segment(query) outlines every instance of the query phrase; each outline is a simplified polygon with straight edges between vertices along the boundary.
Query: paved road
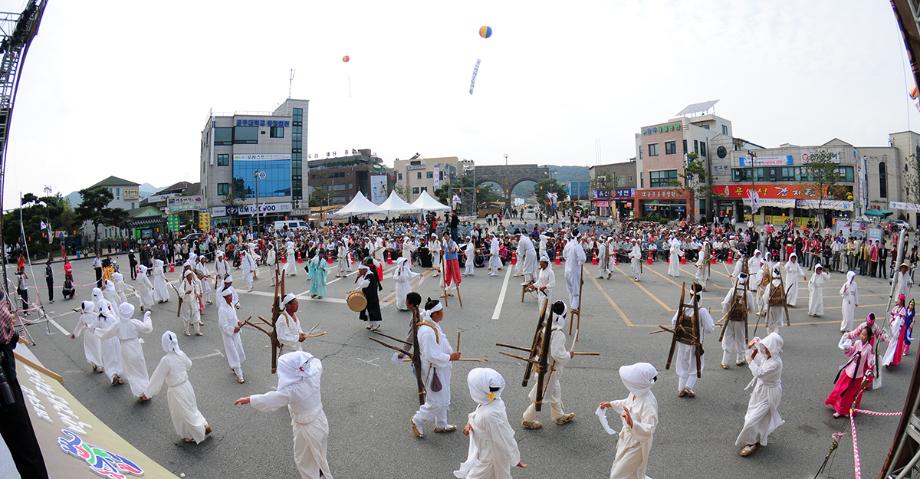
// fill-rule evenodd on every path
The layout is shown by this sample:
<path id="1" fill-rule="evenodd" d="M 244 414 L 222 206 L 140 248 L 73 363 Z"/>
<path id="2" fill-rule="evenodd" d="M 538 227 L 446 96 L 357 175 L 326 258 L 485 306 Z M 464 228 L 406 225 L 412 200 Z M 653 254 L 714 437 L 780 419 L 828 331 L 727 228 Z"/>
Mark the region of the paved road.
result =
<path id="1" fill-rule="evenodd" d="M 825 288 L 826 317 L 816 319 L 805 316 L 806 295 L 800 296 L 800 307 L 791 310 L 793 327 L 784 331 L 784 395 L 781 412 L 787 423 L 774 433 L 769 446 L 747 459 L 738 457 L 734 442 L 742 424 L 749 394 L 743 390 L 751 375 L 746 369 L 720 370 L 717 334 L 706 338 L 705 370 L 695 399 L 677 399 L 675 373 L 663 370 L 670 337 L 664 334 L 648 335 L 655 325 L 668 322 L 678 299 L 677 283 L 664 275 L 665 265 L 656 262 L 637 285 L 620 273 L 609 279 L 591 279 L 594 267 L 585 270 L 583 330 L 578 350 L 601 352 L 601 357 L 580 357 L 569 364 L 562 382 L 566 408 L 579 416 L 573 424 L 558 428 L 544 416 L 545 429 L 534 432 L 520 429 L 519 418 L 527 404 L 527 389 L 520 387 L 523 364 L 498 354 L 495 341 L 525 345 L 530 341 L 537 314 L 533 297 L 520 302 L 519 279 L 506 274 L 489 278 L 482 269 L 462 283 L 463 309 L 451 301 L 443 325 L 452 342 L 457 328 L 463 329 L 462 352 L 468 356 L 489 356 L 489 366 L 503 373 L 509 385 L 504 396 L 528 471 L 514 471 L 515 477 L 607 477 L 616 441 L 604 433 L 593 414 L 598 402 L 627 396 L 617 374 L 619 365 L 647 360 L 662 370 L 654 390 L 660 406 L 660 423 L 651 453 L 651 477 L 813 477 L 830 444 L 831 432 L 850 431 L 846 419 L 834 419 L 822 403 L 844 358 L 837 348 L 840 307 L 837 291 L 845 276 L 835 273 Z M 265 336 L 255 330 L 244 331 L 246 385 L 236 384 L 222 354 L 214 305 L 205 309 L 205 337 L 179 337 L 184 351 L 195 360 L 191 375 L 201 410 L 214 427 L 213 437 L 199 446 L 181 444 L 172 429 L 164 395 L 145 405 L 136 404 L 126 386 L 112 388 L 101 375 L 91 374 L 83 359 L 80 341 L 72 341 L 55 327 L 47 337 L 41 324 L 31 328 L 38 344 L 34 351 L 47 366 L 61 373 L 73 394 L 122 436 L 169 469 L 192 478 L 254 477 L 287 478 L 295 475 L 291 449 L 290 419 L 286 410 L 266 414 L 231 405 L 237 397 L 269 390 L 277 381 L 269 372 L 270 354 Z M 307 349 L 324 361 L 323 398 L 330 425 L 329 460 L 336 477 L 363 478 L 447 477 L 466 457 L 467 439 L 459 433 L 412 438 L 408 421 L 418 405 L 409 369 L 389 363 L 390 352 L 368 340 L 368 332 L 343 303 L 355 276 L 338 280 L 332 271 L 327 301 L 302 301 L 302 320 L 306 327 L 316 323 L 330 334 L 308 342 Z M 892 439 L 896 418 L 860 417 L 858 421 L 863 472 L 877 472 Z M 884 389 L 867 394 L 863 407 L 879 411 L 900 411 L 914 355 L 900 368 L 887 375 Z M 162 355 L 159 338 L 164 330 L 182 331 L 174 300 L 154 308 L 154 330 L 143 347 L 151 372 Z M 454 366 L 451 421 L 461 426 L 474 406 L 465 384 L 466 373 L 477 364 L 463 362 Z M 241 318 L 270 313 L 271 291 L 266 268 L 253 293 L 241 293 Z M 861 302 L 857 317 L 884 310 L 888 286 L 881 281 L 860 278 Z M 392 306 L 393 279 L 384 280 L 383 332 L 398 336 L 405 333 L 409 316 Z M 713 265 L 713 280 L 703 304 L 716 310 L 729 284 L 724 265 Z M 79 303 L 58 301 L 47 309 L 64 330 L 72 330 L 78 315 L 67 312 Z M 852 475 L 852 449 L 847 439 L 838 450 L 831 472 L 839 478 Z M 416 289 L 424 296 L 438 296 L 438 281 L 428 273 Z M 88 261 L 75 263 L 76 283 L 90 283 L 94 277 Z M 289 291 L 301 293 L 308 289 L 303 268 L 287 281 Z M 562 266 L 556 266 L 556 298 L 566 297 Z M 78 299 L 89 299 L 90 285 L 78 289 Z M 684 265 L 682 281 L 691 281 L 691 265 Z M 508 287 L 502 302 L 498 299 L 505 281 Z"/>

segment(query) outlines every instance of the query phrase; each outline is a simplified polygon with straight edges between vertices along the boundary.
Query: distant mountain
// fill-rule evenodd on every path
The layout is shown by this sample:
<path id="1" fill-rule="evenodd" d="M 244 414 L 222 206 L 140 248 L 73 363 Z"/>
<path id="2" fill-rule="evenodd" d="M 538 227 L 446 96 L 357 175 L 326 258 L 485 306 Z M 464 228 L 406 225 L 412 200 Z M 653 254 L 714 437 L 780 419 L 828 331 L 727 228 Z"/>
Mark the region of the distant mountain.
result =
<path id="1" fill-rule="evenodd" d="M 163 188 L 160 188 L 145 182 L 139 186 L 139 195 L 141 199 L 147 198 Z"/>
<path id="2" fill-rule="evenodd" d="M 590 181 L 590 177 L 589 168 L 582 166 L 568 166 L 546 165 L 550 172 L 552 177 L 556 178 L 559 182 L 564 184 L 573 181 Z"/>

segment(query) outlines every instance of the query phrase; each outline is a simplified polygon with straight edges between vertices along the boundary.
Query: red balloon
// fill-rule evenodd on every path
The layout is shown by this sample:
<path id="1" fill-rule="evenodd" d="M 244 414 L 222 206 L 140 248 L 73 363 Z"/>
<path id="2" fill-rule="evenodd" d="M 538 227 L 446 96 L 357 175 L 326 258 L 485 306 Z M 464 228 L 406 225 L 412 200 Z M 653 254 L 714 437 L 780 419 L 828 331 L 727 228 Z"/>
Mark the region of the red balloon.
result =
<path id="1" fill-rule="evenodd" d="M 344 55 L 342 59 L 343 62 L 348 63 L 350 60 L 350 56 L 348 55 Z"/>

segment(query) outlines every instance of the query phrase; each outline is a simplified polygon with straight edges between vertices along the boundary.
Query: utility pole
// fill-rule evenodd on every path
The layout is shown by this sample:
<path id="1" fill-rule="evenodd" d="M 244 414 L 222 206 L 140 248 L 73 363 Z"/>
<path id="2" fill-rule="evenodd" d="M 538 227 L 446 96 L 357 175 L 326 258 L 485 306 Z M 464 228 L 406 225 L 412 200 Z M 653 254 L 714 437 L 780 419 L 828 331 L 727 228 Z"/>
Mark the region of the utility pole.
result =
<path id="1" fill-rule="evenodd" d="M 261 170 L 255 170 L 254 174 L 256 189 L 256 209 L 255 213 L 256 217 L 256 224 L 260 226 L 260 217 L 261 215 L 259 191 L 259 180 L 264 180 L 266 177 L 266 173 Z"/>
<path id="2" fill-rule="evenodd" d="M 757 154 L 751 150 L 748 150 L 747 153 L 750 158 L 751 162 L 751 189 L 753 193 L 750 195 L 751 201 L 752 221 L 752 225 L 754 221 L 754 213 L 753 194 L 756 193 L 756 186 L 755 182 L 756 170 L 755 165 Z"/>

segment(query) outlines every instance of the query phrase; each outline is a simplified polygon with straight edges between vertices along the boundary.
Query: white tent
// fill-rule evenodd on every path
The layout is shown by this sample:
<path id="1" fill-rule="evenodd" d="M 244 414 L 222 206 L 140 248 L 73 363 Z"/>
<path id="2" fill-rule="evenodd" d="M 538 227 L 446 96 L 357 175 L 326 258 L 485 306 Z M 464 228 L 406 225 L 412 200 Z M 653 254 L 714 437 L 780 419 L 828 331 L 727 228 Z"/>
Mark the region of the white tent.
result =
<path id="1" fill-rule="evenodd" d="M 408 203 L 398 196 L 395 189 L 384 202 L 379 205 L 379 207 L 384 213 L 397 215 L 402 214 L 414 213 L 418 212 L 419 208 Z"/>
<path id="2" fill-rule="evenodd" d="M 351 201 L 345 206 L 333 214 L 335 217 L 346 217 L 362 215 L 377 214 L 387 213 L 386 212 L 370 201 L 359 191 Z"/>
<path id="3" fill-rule="evenodd" d="M 439 202 L 429 195 L 427 191 L 423 191 L 420 195 L 412 204 L 415 208 L 426 211 L 449 211 L 451 208 Z"/>

